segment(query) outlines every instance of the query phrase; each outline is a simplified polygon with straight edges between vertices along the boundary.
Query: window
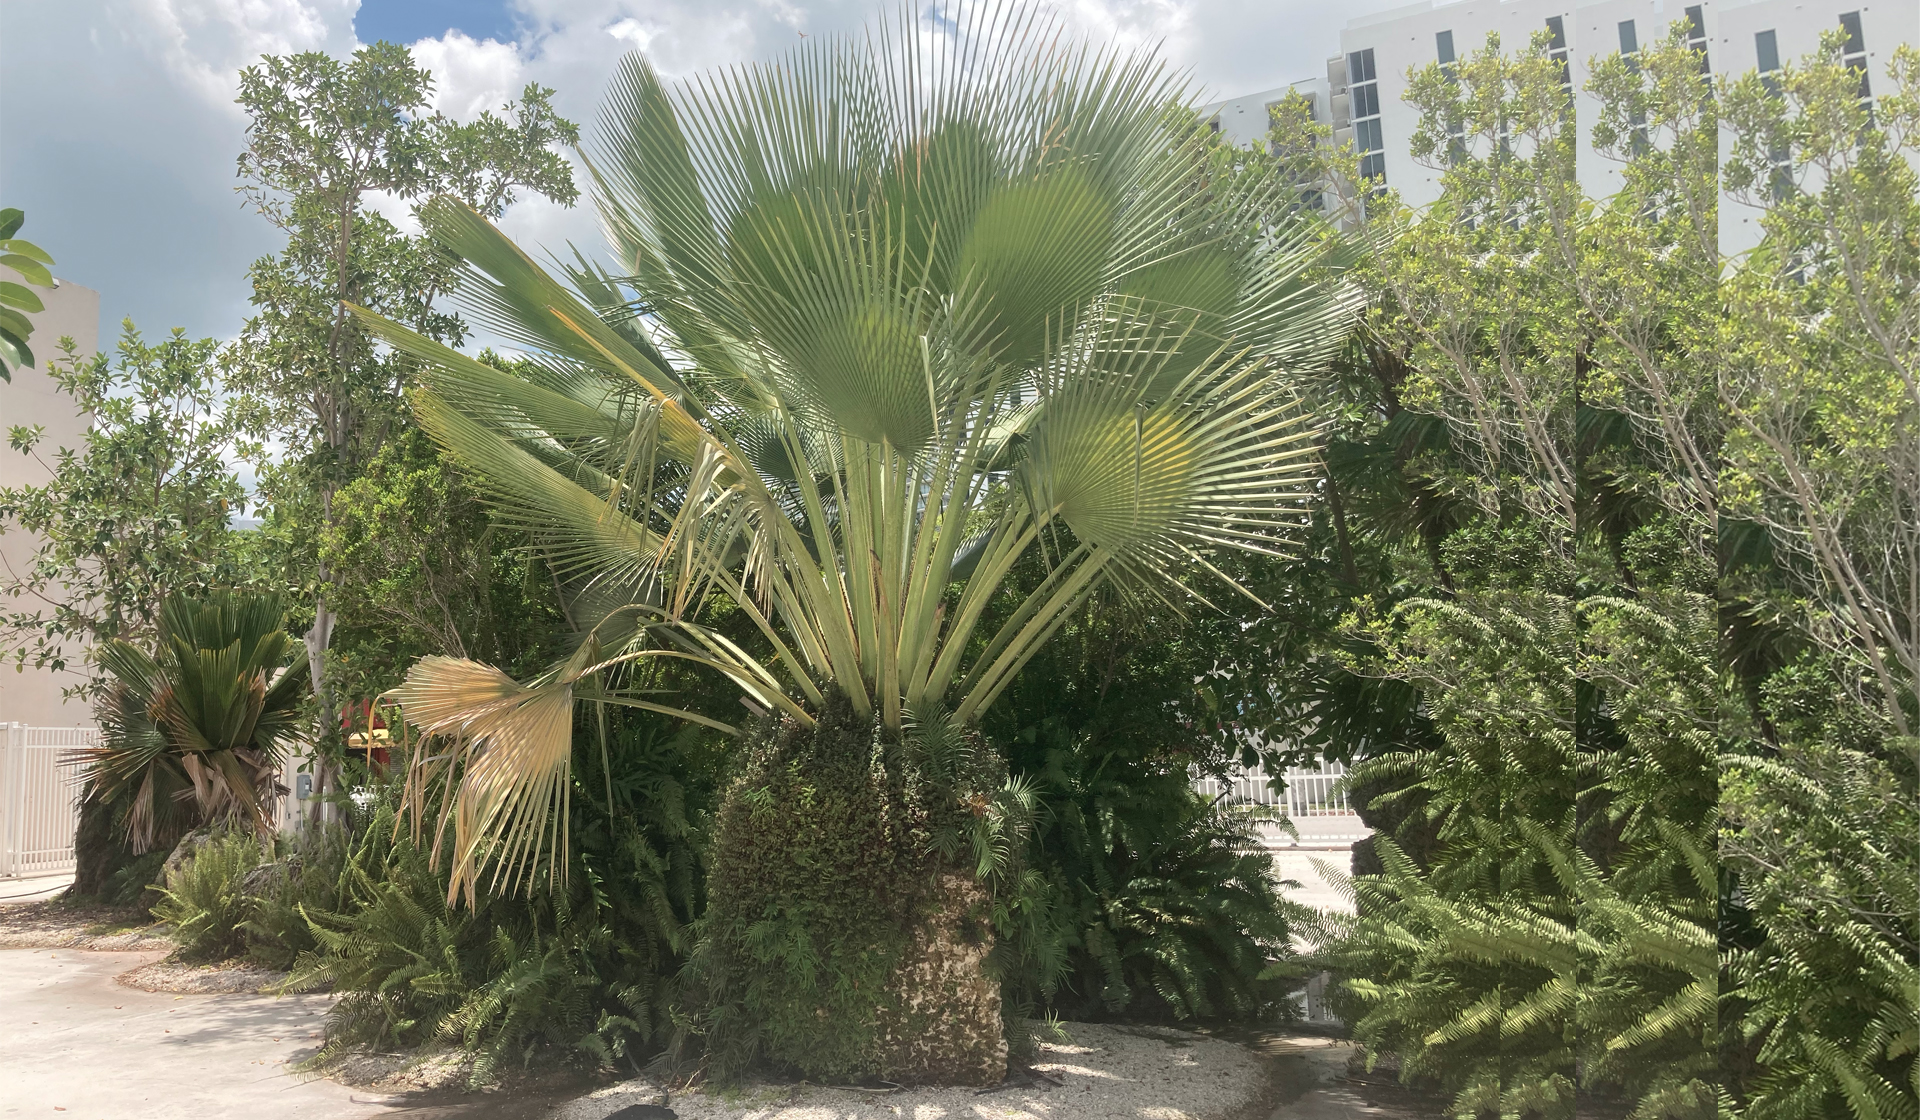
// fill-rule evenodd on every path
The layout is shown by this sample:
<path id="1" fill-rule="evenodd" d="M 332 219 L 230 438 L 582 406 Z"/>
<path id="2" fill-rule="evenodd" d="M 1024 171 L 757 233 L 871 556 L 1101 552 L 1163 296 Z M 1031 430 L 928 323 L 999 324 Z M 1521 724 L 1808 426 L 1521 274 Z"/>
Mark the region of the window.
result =
<path id="1" fill-rule="evenodd" d="M 1842 13 L 1839 18 L 1840 26 L 1848 37 L 1842 51 L 1842 63 L 1859 74 L 1859 97 L 1863 103 L 1870 101 L 1871 96 L 1866 54 L 1859 11 Z"/>
<path id="2" fill-rule="evenodd" d="M 1563 89 L 1571 96 L 1572 86 L 1570 67 L 1570 54 L 1562 16 L 1551 16 L 1546 19 L 1545 24 L 1549 37 L 1547 57 L 1556 64 L 1560 72 Z"/>
<path id="3" fill-rule="evenodd" d="M 1770 29 L 1755 33 L 1756 70 L 1762 75 L 1762 80 L 1769 92 L 1778 93 L 1777 80 L 1771 75 L 1781 69 L 1776 32 Z M 1776 202 L 1785 198 L 1791 193 L 1790 152 L 1783 146 L 1768 153 L 1773 166 L 1771 193 Z"/>
<path id="4" fill-rule="evenodd" d="M 1702 6 L 1688 6 L 1684 11 L 1687 27 L 1686 46 L 1699 54 L 1701 74 L 1711 73 L 1707 53 L 1707 39 Z"/>
<path id="5" fill-rule="evenodd" d="M 1374 50 L 1368 49 L 1349 53 L 1348 58 L 1349 93 L 1355 152 L 1360 157 L 1359 169 L 1361 176 L 1385 184 L 1384 144 L 1380 115 L 1380 104 Z"/>
<path id="6" fill-rule="evenodd" d="M 1638 68 L 1634 57 L 1638 52 L 1637 33 L 1633 19 L 1618 22 L 1618 36 L 1621 55 L 1626 57 L 1630 68 Z M 1648 145 L 1644 112 L 1636 110 L 1631 114 L 1630 122 L 1633 127 L 1630 142 L 1634 153 L 1644 153 Z"/>
<path id="7" fill-rule="evenodd" d="M 1454 65 L 1456 58 L 1452 30 L 1437 32 L 1435 37 L 1437 63 L 1450 78 L 1454 76 Z M 1464 134 L 1464 124 L 1462 120 L 1455 119 L 1449 122 L 1448 158 L 1450 163 L 1457 166 L 1465 161 L 1467 155 Z"/>

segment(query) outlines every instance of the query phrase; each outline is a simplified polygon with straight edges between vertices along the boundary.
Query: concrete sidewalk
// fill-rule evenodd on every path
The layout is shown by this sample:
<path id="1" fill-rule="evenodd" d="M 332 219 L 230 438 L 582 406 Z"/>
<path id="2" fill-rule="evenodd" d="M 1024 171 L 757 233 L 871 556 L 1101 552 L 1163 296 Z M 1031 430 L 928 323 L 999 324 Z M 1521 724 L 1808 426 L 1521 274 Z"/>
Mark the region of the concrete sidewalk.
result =
<path id="1" fill-rule="evenodd" d="M 74 877 L 71 873 L 57 875 L 39 876 L 27 878 L 0 878 L 0 903 L 38 901 L 52 898 L 72 884 Z"/>
<path id="2" fill-rule="evenodd" d="M 386 1098 L 323 1080 L 303 1081 L 288 1075 L 285 1068 L 317 1049 L 327 997 L 181 996 L 139 991 L 116 984 L 115 975 L 160 958 L 162 953 L 0 950 L 0 1111 L 0 1118 L 62 1116 L 62 1120 L 206 1120 L 228 1117 L 259 1116 L 299 1120 L 358 1120 L 391 1111 Z"/>

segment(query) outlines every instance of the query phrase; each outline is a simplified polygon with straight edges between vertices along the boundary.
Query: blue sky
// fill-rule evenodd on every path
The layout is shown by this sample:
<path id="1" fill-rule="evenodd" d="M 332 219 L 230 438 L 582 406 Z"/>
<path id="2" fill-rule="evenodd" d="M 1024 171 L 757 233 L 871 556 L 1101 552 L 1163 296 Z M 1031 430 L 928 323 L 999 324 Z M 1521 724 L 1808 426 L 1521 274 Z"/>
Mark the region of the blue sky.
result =
<path id="1" fill-rule="evenodd" d="M 343 55 L 380 37 L 403 42 L 435 73 L 440 109 L 462 119 L 502 103 L 532 80 L 556 88 L 559 111 L 584 124 L 592 120 L 604 83 L 622 53 L 640 48 L 670 77 L 776 54 L 808 35 L 852 31 L 895 0 L 5 0 L 5 35 L 0 37 L 0 203 L 27 211 L 26 235 L 57 258 L 56 274 L 101 291 L 104 344 L 128 315 L 151 337 L 178 325 L 194 336 L 234 337 L 247 317 L 247 266 L 278 247 L 278 232 L 244 206 L 233 189 L 246 121 L 233 102 L 237 71 L 265 54 L 317 49 Z M 1264 89 L 1321 72 L 1345 20 L 1403 0 L 1364 0 L 1338 5 L 1306 0 L 1062 0 L 1053 7 L 1067 25 L 1093 37 L 1162 45 L 1163 53 L 1218 97 Z M 508 215 L 502 226 L 530 247 L 599 246 L 599 233 L 587 209 L 526 202 Z"/>
<path id="2" fill-rule="evenodd" d="M 363 0 L 353 18 L 354 36 L 364 44 L 384 40 L 400 43 L 410 43 L 423 39 L 440 37 L 450 29 L 457 30 L 476 40 L 493 39 L 503 42 L 514 42 L 517 32 L 515 10 L 503 0 Z"/>

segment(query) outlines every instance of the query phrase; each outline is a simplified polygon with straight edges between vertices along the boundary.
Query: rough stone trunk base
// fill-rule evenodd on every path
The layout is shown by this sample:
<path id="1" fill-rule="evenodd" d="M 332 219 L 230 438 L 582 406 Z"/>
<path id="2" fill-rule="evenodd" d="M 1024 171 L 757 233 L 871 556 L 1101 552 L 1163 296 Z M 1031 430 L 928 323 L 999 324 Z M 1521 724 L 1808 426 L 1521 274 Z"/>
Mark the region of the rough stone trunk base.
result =
<path id="1" fill-rule="evenodd" d="M 950 871 L 940 876 L 930 914 L 921 922 L 890 980 L 888 996 L 876 1023 L 876 1055 L 880 1078 L 906 1085 L 995 1085 L 1005 1078 L 1008 1060 L 999 985 L 985 973 L 985 960 L 992 944 L 987 916 L 990 900 L 984 888 L 971 875 Z"/>

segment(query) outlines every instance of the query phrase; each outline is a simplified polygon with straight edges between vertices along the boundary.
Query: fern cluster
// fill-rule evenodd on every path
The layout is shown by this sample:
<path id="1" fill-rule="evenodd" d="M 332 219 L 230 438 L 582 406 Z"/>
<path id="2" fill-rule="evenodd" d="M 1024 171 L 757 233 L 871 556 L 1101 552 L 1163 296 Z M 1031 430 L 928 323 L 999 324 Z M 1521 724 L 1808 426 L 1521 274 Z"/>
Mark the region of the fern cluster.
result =
<path id="1" fill-rule="evenodd" d="M 565 888 L 527 897 L 485 893 L 474 907 L 451 907 L 447 870 L 433 861 L 429 837 L 417 841 L 397 817 L 398 791 L 385 787 L 346 851 L 335 904 L 327 908 L 298 906 L 316 946 L 298 957 L 289 989 L 329 986 L 340 995 L 328 1013 L 326 1044 L 312 1061 L 321 1065 L 350 1048 L 458 1048 L 474 1056 L 471 1078 L 477 1085 L 543 1054 L 560 1054 L 593 1067 L 632 1067 L 672 1044 L 680 1032 L 678 975 L 690 947 L 689 925 L 704 903 L 701 857 L 714 759 L 709 739 L 693 731 L 664 735 L 657 720 L 614 721 L 597 748 L 583 748 L 575 772 L 571 868 Z"/>
<path id="2" fill-rule="evenodd" d="M 995 954 L 1011 1007 L 1027 1014 L 1045 1010 L 1080 1020 L 1113 1016 L 1260 1021 L 1291 1015 L 1291 975 L 1285 968 L 1292 926 L 1306 911 L 1282 899 L 1270 856 L 1260 851 L 1247 821 L 1235 818 L 1195 793 L 1186 770 L 1171 759 L 1143 760 L 1098 753 L 1085 744 L 1044 750 L 1030 779 L 1035 819 L 1023 871 L 1000 893 L 995 918 L 1002 937 Z"/>
<path id="3" fill-rule="evenodd" d="M 235 831 L 220 830 L 207 837 L 167 878 L 152 912 L 157 919 L 168 924 L 182 956 L 192 960 L 221 960 L 235 954 L 245 946 L 245 924 L 253 914 L 256 900 L 245 891 L 244 880 L 261 862 L 261 839 Z"/>
<path id="4" fill-rule="evenodd" d="M 1716 667 L 1717 617 L 1694 572 L 1639 571 L 1641 594 L 1570 596 L 1535 582 L 1535 566 L 1500 563 L 1471 577 L 1482 585 L 1445 600 L 1412 598 L 1377 619 L 1359 612 L 1352 627 L 1377 653 L 1353 660 L 1353 670 L 1408 682 L 1418 689 L 1439 745 L 1379 754 L 1356 767 L 1352 783 L 1396 834 L 1375 837 L 1380 873 L 1355 877 L 1356 918 L 1330 919 L 1328 963 L 1340 970 L 1356 1033 L 1379 1055 L 1394 1055 L 1403 1079 L 1434 1081 L 1452 1093 L 1459 1116 L 1571 1117 L 1582 1098 L 1614 1099 L 1636 1120 L 1705 1120 L 1718 1114 L 1719 961 L 1717 951 L 1716 761 L 1723 702 Z M 1629 555 L 1665 541 L 1670 526 L 1654 518 L 1623 542 Z"/>
<path id="5" fill-rule="evenodd" d="M 1723 819 L 1720 849 L 1734 889 L 1728 898 L 1726 973 L 1731 988 L 1724 1016 L 1730 1066 L 1747 1074 L 1734 1085 L 1747 1120 L 1805 1120 L 1832 1115 L 1910 1120 L 1920 1115 L 1920 933 L 1920 788 L 1915 781 L 1920 742 L 1897 737 L 1868 710 L 1847 702 L 1829 662 L 1809 654 L 1770 676 L 1762 687 L 1762 707 L 1776 735 L 1770 750 L 1760 743 L 1724 758 L 1721 775 Z"/>

